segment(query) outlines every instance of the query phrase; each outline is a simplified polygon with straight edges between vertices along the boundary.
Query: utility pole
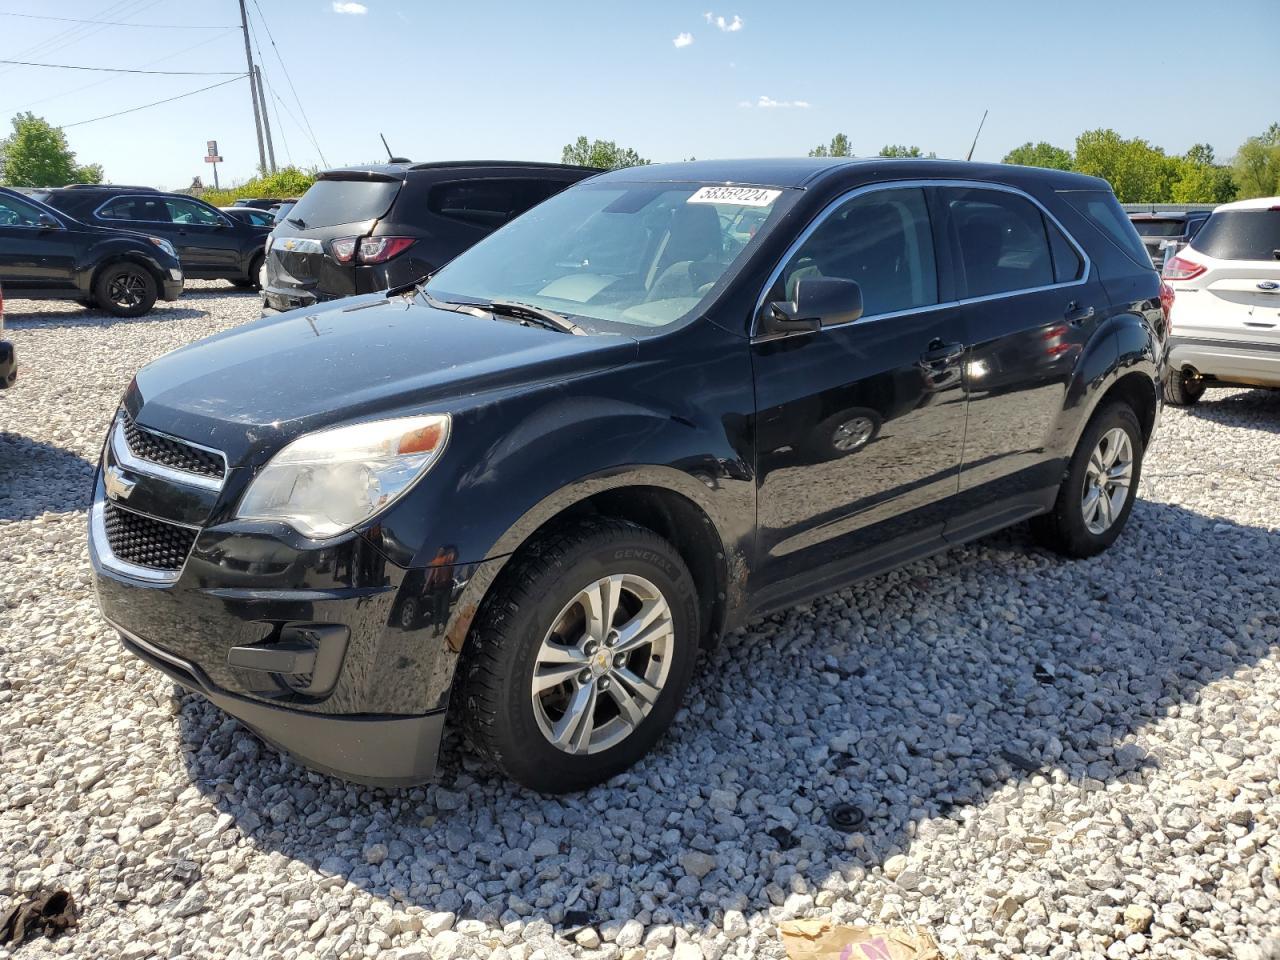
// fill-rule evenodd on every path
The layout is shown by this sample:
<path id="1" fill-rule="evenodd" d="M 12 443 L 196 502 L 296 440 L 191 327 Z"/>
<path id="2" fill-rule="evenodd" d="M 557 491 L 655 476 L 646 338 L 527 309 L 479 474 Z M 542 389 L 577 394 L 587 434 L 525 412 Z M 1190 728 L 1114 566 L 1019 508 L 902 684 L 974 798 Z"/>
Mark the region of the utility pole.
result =
<path id="1" fill-rule="evenodd" d="M 244 0 L 239 0 L 239 5 L 243 31 L 246 57 L 253 109 L 258 150 L 260 162 L 260 169 L 264 173 L 268 171 L 259 107 L 255 69 L 252 57 L 250 44 L 247 13 Z"/>
<path id="2" fill-rule="evenodd" d="M 261 112 L 262 124 L 266 142 L 267 154 L 270 172 L 274 174 L 277 170 L 270 125 L 268 107 L 265 97 L 265 86 L 262 80 L 260 66 L 254 65 L 254 71 L 257 87 L 258 97 L 261 103 Z"/>

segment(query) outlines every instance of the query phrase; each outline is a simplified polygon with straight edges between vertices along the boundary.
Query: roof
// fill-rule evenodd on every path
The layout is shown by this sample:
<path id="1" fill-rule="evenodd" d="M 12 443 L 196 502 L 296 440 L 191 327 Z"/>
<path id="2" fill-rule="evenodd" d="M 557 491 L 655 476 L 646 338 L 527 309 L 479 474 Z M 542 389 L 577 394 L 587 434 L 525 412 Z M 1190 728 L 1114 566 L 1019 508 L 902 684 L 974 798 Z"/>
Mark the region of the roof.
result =
<path id="1" fill-rule="evenodd" d="M 966 179 L 1006 181 L 1044 180 L 1058 189 L 1109 189 L 1104 181 L 1084 175 L 1049 169 L 926 158 L 803 158 L 784 158 L 711 160 L 656 164 L 613 171 L 602 175 L 601 180 L 679 182 L 708 182 L 776 187 L 805 188 L 841 173 L 877 179 Z"/>
<path id="2" fill-rule="evenodd" d="M 354 179 L 362 177 L 372 180 L 404 180 L 412 172 L 449 169 L 512 168 L 535 170 L 569 170 L 586 174 L 601 172 L 596 168 L 548 162 L 509 160 L 469 160 L 465 161 L 399 162 L 347 166 L 323 171 L 318 179 Z"/>
<path id="3" fill-rule="evenodd" d="M 1261 197 L 1225 203 L 1215 208 L 1215 212 L 1233 210 L 1268 210 L 1274 208 L 1280 208 L 1280 197 Z"/>

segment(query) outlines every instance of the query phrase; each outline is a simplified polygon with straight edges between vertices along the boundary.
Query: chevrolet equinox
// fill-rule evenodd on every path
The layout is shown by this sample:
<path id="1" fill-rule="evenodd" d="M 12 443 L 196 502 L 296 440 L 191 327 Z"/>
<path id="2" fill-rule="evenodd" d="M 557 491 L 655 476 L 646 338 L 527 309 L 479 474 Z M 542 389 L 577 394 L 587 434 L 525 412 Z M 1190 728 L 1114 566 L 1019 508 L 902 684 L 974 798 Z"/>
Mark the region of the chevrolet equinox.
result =
<path id="1" fill-rule="evenodd" d="M 376 785 L 418 784 L 432 775 L 449 704 L 474 747 L 508 776 L 540 792 L 576 791 L 616 775 L 647 753 L 674 719 L 701 650 L 750 619 L 1027 519 L 1040 542 L 1071 558 L 1105 550 L 1125 527 L 1160 406 L 1165 329 L 1158 275 L 1105 181 L 1059 171 L 929 160 L 798 159 L 657 165 L 610 172 L 573 186 L 504 226 L 424 281 L 260 320 L 173 352 L 136 374 L 109 429 L 91 505 L 90 542 L 100 608 L 130 651 L 318 770 Z"/>

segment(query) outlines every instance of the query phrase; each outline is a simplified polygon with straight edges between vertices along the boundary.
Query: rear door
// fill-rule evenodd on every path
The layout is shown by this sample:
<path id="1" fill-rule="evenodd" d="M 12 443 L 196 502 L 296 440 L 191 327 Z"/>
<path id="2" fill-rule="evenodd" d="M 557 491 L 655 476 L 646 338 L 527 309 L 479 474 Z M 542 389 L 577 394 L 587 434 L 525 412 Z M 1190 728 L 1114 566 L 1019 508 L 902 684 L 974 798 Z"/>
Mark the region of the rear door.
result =
<path id="1" fill-rule="evenodd" d="M 48 220 L 42 219 L 42 209 L 20 198 L 0 193 L 0 282 L 14 294 L 23 289 L 69 289 L 74 287 L 74 273 L 77 236 L 47 213 Z"/>
<path id="2" fill-rule="evenodd" d="M 957 515 L 946 531 L 960 537 L 971 535 L 970 524 L 981 528 L 1031 509 L 1039 492 L 1056 485 L 1055 466 L 1045 455 L 1083 347 L 1106 312 L 1108 299 L 1099 279 L 1090 273 L 1084 251 L 1036 201 L 1019 191 L 988 186 L 955 186 L 940 191 L 956 267 L 958 295 L 972 346 L 963 374 L 968 413 Z"/>
<path id="3" fill-rule="evenodd" d="M 404 183 L 397 177 L 369 174 L 362 171 L 349 177 L 327 176 L 315 182 L 273 229 L 267 261 L 268 285 L 267 298 L 270 305 L 279 310 L 318 299 L 346 296 L 356 293 L 356 252 L 360 238 L 369 235 L 380 218 L 386 216 Z"/>
<path id="4" fill-rule="evenodd" d="M 1177 335 L 1252 341 L 1269 344 L 1280 343 L 1280 207 L 1250 209 L 1218 210 L 1200 231 L 1191 245 L 1206 272 L 1185 285 L 1175 281 Z"/>

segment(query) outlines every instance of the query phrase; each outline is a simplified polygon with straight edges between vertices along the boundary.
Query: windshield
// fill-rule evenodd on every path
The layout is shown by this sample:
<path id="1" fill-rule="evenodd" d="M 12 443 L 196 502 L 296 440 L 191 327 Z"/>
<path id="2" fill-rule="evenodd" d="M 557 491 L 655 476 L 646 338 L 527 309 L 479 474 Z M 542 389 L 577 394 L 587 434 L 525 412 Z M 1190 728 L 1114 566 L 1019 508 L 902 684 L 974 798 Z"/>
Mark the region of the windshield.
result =
<path id="1" fill-rule="evenodd" d="M 687 183 L 601 183 L 576 186 L 542 203 L 458 257 L 431 279 L 426 291 L 437 300 L 478 303 L 515 300 L 570 316 L 589 332 L 638 334 L 670 325 L 692 314 L 787 203 L 782 189 Z"/>

